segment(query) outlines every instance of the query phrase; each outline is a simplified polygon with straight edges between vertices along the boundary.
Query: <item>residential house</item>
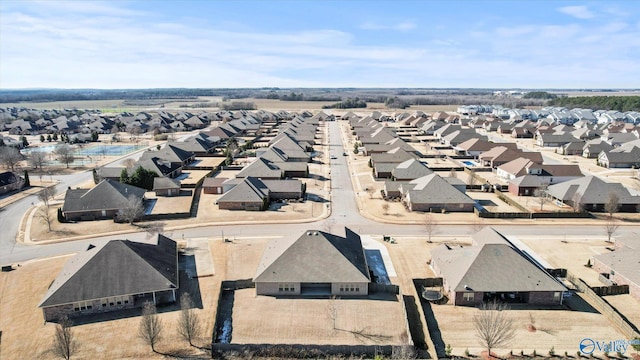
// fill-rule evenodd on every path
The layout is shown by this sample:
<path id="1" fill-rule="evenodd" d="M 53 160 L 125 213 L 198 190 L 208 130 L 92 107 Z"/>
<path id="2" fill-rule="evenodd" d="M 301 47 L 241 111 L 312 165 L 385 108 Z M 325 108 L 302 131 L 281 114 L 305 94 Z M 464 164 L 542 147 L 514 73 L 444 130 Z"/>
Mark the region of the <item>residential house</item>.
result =
<path id="1" fill-rule="evenodd" d="M 418 211 L 429 212 L 433 211 L 460 212 L 472 212 L 476 202 L 467 195 L 458 187 L 451 184 L 445 179 L 434 173 L 413 180 L 400 186 L 400 191 L 402 195 L 402 200 L 409 211 Z"/>
<path id="2" fill-rule="evenodd" d="M 526 158 L 535 163 L 542 163 L 543 161 L 542 154 L 538 152 L 525 152 L 519 149 L 514 149 L 501 144 L 493 148 L 480 154 L 478 157 L 483 166 L 489 166 L 493 168 L 496 168 L 501 165 L 521 157 Z"/>
<path id="3" fill-rule="evenodd" d="M 141 307 L 147 302 L 158 304 L 176 302 L 176 291 L 179 287 L 178 264 L 178 254 L 176 242 L 165 236 L 158 234 L 152 243 L 145 243 L 126 240 L 113 240 L 100 244 L 92 245 L 69 260 L 49 287 L 39 306 L 42 310 L 45 321 L 55 321 L 66 315 L 72 317 L 97 314 L 119 310 Z"/>
<path id="4" fill-rule="evenodd" d="M 202 186 L 204 194 L 223 194 L 223 183 L 228 180 L 228 178 L 220 177 L 221 178 L 215 177 L 208 177 L 204 179 Z"/>
<path id="5" fill-rule="evenodd" d="M 584 151 L 584 146 L 586 145 L 585 141 L 579 140 L 575 141 L 573 141 L 565 144 L 561 146 L 563 156 L 564 155 L 582 155 Z"/>
<path id="6" fill-rule="evenodd" d="M 434 173 L 425 164 L 416 159 L 410 159 L 401 163 L 394 167 L 391 171 L 391 176 L 394 181 L 408 181 L 428 175 Z"/>
<path id="7" fill-rule="evenodd" d="M 601 139 L 594 139 L 586 142 L 582 150 L 583 150 L 581 155 L 586 158 L 597 158 L 602 151 L 607 152 L 613 149 L 613 146 L 606 142 Z"/>
<path id="8" fill-rule="evenodd" d="M 64 203 L 61 209 L 62 213 L 66 220 L 89 220 L 114 218 L 117 214 L 119 210 L 126 207 L 130 197 L 134 197 L 144 201 L 144 195 L 146 190 L 130 185 L 123 184 L 112 180 L 105 179 L 90 189 L 67 189 L 65 196 Z"/>
<path id="9" fill-rule="evenodd" d="M 165 177 L 155 177 L 153 184 L 153 190 L 156 194 L 156 196 L 179 196 L 181 187 L 180 181 L 171 178 Z"/>
<path id="10" fill-rule="evenodd" d="M 566 288 L 545 270 L 514 246 L 501 234 L 491 228 L 485 228 L 473 236 L 474 245 L 467 247 L 451 246 L 443 244 L 433 250 L 430 265 L 436 275 L 443 278 L 443 288 L 453 305 L 476 306 L 484 302 L 495 301 L 514 303 L 525 303 L 533 305 L 561 305 Z"/>
<path id="11" fill-rule="evenodd" d="M 617 148 L 612 149 L 608 151 L 601 151 L 598 155 L 598 165 L 609 168 L 640 168 L 640 140 L 633 140 Z"/>
<path id="12" fill-rule="evenodd" d="M 526 158 L 518 158 L 502 165 L 498 167 L 497 172 L 498 176 L 506 180 L 512 180 L 520 176 L 529 175 L 534 175 L 543 178 L 547 184 L 552 184 L 575 179 L 583 176 L 581 171 L 579 165 L 571 164 L 567 165 L 563 164 L 538 164 Z"/>
<path id="13" fill-rule="evenodd" d="M 347 297 L 368 295 L 368 287 L 371 280 L 370 273 L 362 243 L 359 235 L 345 227 L 345 233 L 344 237 L 318 230 L 307 230 L 298 238 L 285 238 L 273 239 L 267 244 L 253 280 L 255 283 L 257 295 L 277 296 L 334 296 Z"/>
<path id="14" fill-rule="evenodd" d="M 235 181 L 227 181 L 222 184 L 224 195 L 218 199 L 219 209 L 261 211 L 267 209 L 270 202 L 274 200 L 291 199 L 303 199 L 306 191 L 306 186 L 299 180 L 292 179 L 288 180 L 265 180 L 252 177 L 247 177 L 242 179 L 234 179 Z"/>
<path id="15" fill-rule="evenodd" d="M 629 294 L 636 299 L 640 301 L 640 240 L 637 236 L 629 235 L 625 237 L 616 239 L 614 251 L 594 256 L 593 269 L 602 275 L 601 276 L 608 280 L 606 285 L 614 284 L 619 285 L 629 285 Z"/>
<path id="16" fill-rule="evenodd" d="M 619 183 L 609 183 L 596 176 L 586 176 L 581 178 L 560 183 L 549 186 L 547 190 L 548 195 L 574 208 L 580 208 L 588 211 L 597 212 L 601 212 L 605 211 L 605 205 L 613 194 L 617 196 L 619 205 L 618 212 L 637 212 L 640 205 L 640 196 L 631 194 L 628 189 Z"/>

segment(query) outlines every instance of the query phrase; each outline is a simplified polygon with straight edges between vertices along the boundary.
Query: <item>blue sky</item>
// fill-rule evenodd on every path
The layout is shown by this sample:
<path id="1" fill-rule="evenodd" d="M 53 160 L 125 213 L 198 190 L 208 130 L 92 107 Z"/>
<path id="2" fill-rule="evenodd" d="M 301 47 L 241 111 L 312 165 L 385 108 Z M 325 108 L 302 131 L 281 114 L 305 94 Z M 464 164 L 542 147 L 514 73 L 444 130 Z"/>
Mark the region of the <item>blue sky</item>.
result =
<path id="1" fill-rule="evenodd" d="M 522 88 L 640 88 L 640 1 L 620 1 L 375 1 L 93 1 L 24 1 L 2 0 L 0 4 L 0 89 L 46 87 L 67 88 L 257 87 L 435 87 Z"/>

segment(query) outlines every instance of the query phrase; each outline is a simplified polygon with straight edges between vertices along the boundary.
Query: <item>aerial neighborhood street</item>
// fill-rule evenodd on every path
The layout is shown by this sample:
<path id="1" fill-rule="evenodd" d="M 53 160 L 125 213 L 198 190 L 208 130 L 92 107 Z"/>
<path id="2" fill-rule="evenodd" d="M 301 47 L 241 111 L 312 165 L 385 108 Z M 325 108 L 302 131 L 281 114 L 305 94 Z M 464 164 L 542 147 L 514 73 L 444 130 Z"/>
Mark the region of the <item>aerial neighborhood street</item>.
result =
<path id="1" fill-rule="evenodd" d="M 373 360 L 449 359 L 492 360 L 640 360 L 640 1 L 508 1 L 224 0 L 208 1 L 0 0 L 0 359 L 188 359 L 267 360 L 278 359 Z"/>
<path id="2" fill-rule="evenodd" d="M 100 327 L 133 326 L 137 317 L 122 317 L 151 301 L 169 323 L 183 294 L 195 295 L 196 312 L 207 319 L 198 343 L 213 335 L 214 342 L 204 347 L 212 354 L 251 348 L 255 343 L 292 344 L 303 343 L 311 349 L 366 354 L 375 349 L 390 354 L 409 344 L 419 356 L 442 357 L 452 346 L 454 355 L 482 351 L 472 339 L 472 325 L 457 322 L 477 311 L 475 306 L 496 298 L 526 312 L 514 312 L 515 321 L 533 321 L 555 332 L 554 348 L 570 352 L 577 340 L 598 323 L 600 337 L 631 336 L 639 316 L 633 275 L 615 280 L 619 284 L 630 281 L 626 291 L 607 296 L 610 306 L 582 294 L 582 286 L 599 287 L 598 274 L 591 266 L 614 274 L 607 256 L 635 247 L 640 231 L 636 208 L 625 204 L 640 204 L 631 171 L 610 171 L 577 158 L 567 165 L 567 157 L 535 146 L 534 139 L 518 140 L 487 130 L 489 126 L 459 125 L 463 107 L 456 113 L 401 113 L 325 111 L 208 113 L 197 115 L 209 123 L 179 133 L 178 140 L 144 136 L 129 141 L 145 144 L 120 155 L 98 158 L 93 166 L 58 175 L 30 176 L 40 186 L 55 186 L 48 200 L 39 192 L 16 192 L 3 199 L 0 221 L 0 260 L 3 270 L 3 318 L 23 276 L 43 282 L 29 286 L 35 298 L 12 322 L 38 319 L 55 324 L 66 315 L 78 324 L 74 327 L 89 345 Z M 587 201 L 593 191 L 605 191 L 604 203 L 612 190 L 588 190 L 579 197 L 549 198 L 554 187 L 599 173 L 616 176 L 632 189 L 619 185 L 615 217 L 602 215 L 605 205 L 566 205 L 570 201 Z M 255 326 L 250 314 L 261 312 L 284 321 L 292 315 L 274 310 L 274 302 L 308 315 L 312 333 L 284 331 L 280 320 L 263 325 L 260 336 L 248 330 Z M 160 259 L 159 247 L 176 248 L 178 261 L 170 274 L 158 267 L 154 276 L 134 259 Z M 122 182 L 147 168 L 168 175 L 157 177 L 146 191 Z M 514 343 L 529 352 L 544 347 L 546 337 L 525 333 L 515 334 Z M 195 124 L 194 114 L 159 112 L 173 123 Z M 5 329 L 2 345 L 20 353 L 19 334 Z M 132 196 L 142 196 L 141 212 L 125 219 Z M 109 355 L 118 357 L 145 353 L 141 343 Z M 613 306 L 628 319 L 625 326 L 604 315 Z M 326 307 L 332 308 L 333 332 L 322 319 Z M 71 220 L 46 222 L 43 210 Z M 47 340 L 44 334 L 32 343 L 44 354 Z M 129 268 L 145 281 L 118 274 L 120 268 Z M 349 350 L 326 350 L 329 345 L 350 346 Z M 31 136 L 31 151 L 38 151 L 37 136 Z M 161 184 L 176 185 L 176 193 L 166 192 Z M 321 296 L 313 302 L 301 303 L 296 299 Z M 335 299 L 352 297 L 355 301 L 335 303 Z M 233 330 L 226 323 L 231 321 L 226 309 L 233 312 Z M 129 196 L 110 206 L 120 193 Z M 116 137 L 105 134 L 98 138 L 105 142 Z M 118 276 L 131 283 L 116 286 Z M 154 287 L 152 278 L 161 275 L 163 279 Z M 553 326 L 552 314 L 563 314 Z M 280 279 L 264 272 L 283 273 Z M 466 328 L 463 337 L 453 329 Z M 463 262 L 472 253 L 474 263 Z M 230 290 L 236 300 L 227 303 Z M 368 311 L 352 313 L 363 305 Z M 162 280 L 172 285 L 163 291 Z M 197 350 L 191 355 L 210 356 Z M 118 115 L 118 122 L 132 121 Z M 464 278 L 457 274 L 471 268 Z M 349 331 L 336 334 L 338 326 Z"/>

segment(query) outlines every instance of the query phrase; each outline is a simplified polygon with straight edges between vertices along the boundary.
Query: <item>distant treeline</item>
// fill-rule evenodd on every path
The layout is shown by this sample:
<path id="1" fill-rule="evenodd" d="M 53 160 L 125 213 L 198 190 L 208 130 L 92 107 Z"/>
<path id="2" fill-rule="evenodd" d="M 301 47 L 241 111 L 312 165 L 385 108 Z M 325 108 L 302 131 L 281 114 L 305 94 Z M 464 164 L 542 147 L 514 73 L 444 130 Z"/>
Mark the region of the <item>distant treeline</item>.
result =
<path id="1" fill-rule="evenodd" d="M 367 106 L 367 102 L 358 98 L 353 98 L 355 99 L 346 99 L 340 102 L 332 104 L 333 105 L 326 105 L 321 108 L 325 109 L 339 109 L 362 108 L 366 108 Z"/>
<path id="2" fill-rule="evenodd" d="M 195 99 L 199 96 L 216 96 L 212 89 L 143 89 L 121 90 L 75 90 L 48 89 L 44 90 L 0 90 L 0 103 L 17 102 L 42 102 L 65 101 L 94 100 L 120 100 L 118 99 L 133 100 L 168 99 Z"/>
<path id="3" fill-rule="evenodd" d="M 583 97 L 561 97 L 549 101 L 549 105 L 554 106 L 559 106 L 569 108 L 586 108 L 596 110 L 616 110 L 621 112 L 632 111 L 640 111 L 640 96 L 587 96 Z"/>
<path id="4" fill-rule="evenodd" d="M 523 97 L 523 99 L 541 99 L 545 100 L 550 99 L 554 99 L 558 97 L 557 95 L 549 93 L 545 91 L 533 91 L 526 93 Z"/>

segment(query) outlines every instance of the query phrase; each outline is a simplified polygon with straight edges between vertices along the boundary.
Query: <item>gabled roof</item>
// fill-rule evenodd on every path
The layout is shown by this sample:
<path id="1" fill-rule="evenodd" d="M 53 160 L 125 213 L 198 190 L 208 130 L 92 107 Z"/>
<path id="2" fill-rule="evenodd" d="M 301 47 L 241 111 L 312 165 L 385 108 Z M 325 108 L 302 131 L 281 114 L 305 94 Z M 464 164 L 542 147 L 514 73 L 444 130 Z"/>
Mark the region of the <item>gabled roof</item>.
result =
<path id="1" fill-rule="evenodd" d="M 580 194 L 580 203 L 585 204 L 606 204 L 609 198 L 609 193 L 614 193 L 618 196 L 620 204 L 640 204 L 640 196 L 632 196 L 629 191 L 621 183 L 609 183 L 604 181 L 598 177 L 594 176 L 586 176 L 580 178 L 552 185 L 548 187 L 548 194 L 563 201 L 573 200 L 576 193 Z"/>
<path id="2" fill-rule="evenodd" d="M 183 162 L 195 156 L 192 151 L 186 151 L 179 148 L 171 144 L 167 144 L 166 146 L 159 150 L 155 151 L 145 151 L 140 158 L 140 160 L 147 160 L 151 158 L 158 158 L 172 162 Z"/>
<path id="3" fill-rule="evenodd" d="M 269 191 L 267 187 L 260 179 L 253 177 L 245 177 L 243 181 L 231 189 L 218 199 L 218 202 L 260 202 L 269 197 Z"/>
<path id="4" fill-rule="evenodd" d="M 434 173 L 428 167 L 416 159 L 409 159 L 399 164 L 392 170 L 392 174 L 395 178 L 400 179 L 414 179 L 427 175 Z"/>
<path id="5" fill-rule="evenodd" d="M 545 271 L 526 258 L 517 250 L 508 244 L 490 239 L 485 243 L 475 246 L 452 249 L 443 244 L 432 251 L 432 262 L 435 263 L 452 290 L 456 292 L 472 291 L 479 292 L 499 292 L 566 291 L 565 287 L 558 282 Z"/>
<path id="6" fill-rule="evenodd" d="M 272 163 L 266 159 L 260 157 L 258 158 L 250 164 L 246 166 L 237 174 L 236 173 L 236 178 L 251 177 L 276 178 L 281 178 L 283 174 L 282 169 L 276 165 Z"/>
<path id="7" fill-rule="evenodd" d="M 254 282 L 335 283 L 370 282 L 369 271 L 359 235 L 345 227 L 346 236 L 343 237 L 317 230 L 307 230 L 297 239 L 288 238 L 274 239 L 268 243 L 256 272 Z"/>
<path id="8" fill-rule="evenodd" d="M 175 241 L 162 235 L 158 235 L 154 244 L 136 242 L 127 240 L 113 240 L 97 246 L 91 247 L 69 260 L 49 288 L 39 307 L 48 307 L 82 301 L 98 299 L 123 295 L 132 295 L 179 288 L 178 275 L 177 248 Z"/>
<path id="9" fill-rule="evenodd" d="M 164 189 L 180 189 L 181 186 L 180 181 L 166 177 L 155 177 L 154 180 L 153 186 L 153 190 Z"/>
<path id="10" fill-rule="evenodd" d="M 401 187 L 403 192 L 407 192 L 412 203 L 454 204 L 475 204 L 474 200 L 453 186 L 443 178 L 434 173 L 410 181 L 409 185 Z"/>
<path id="11" fill-rule="evenodd" d="M 64 212 L 92 211 L 103 210 L 120 209 L 126 206 L 129 197 L 132 196 L 139 198 L 143 198 L 146 190 L 144 189 L 110 180 L 106 178 L 91 189 L 71 189 L 67 190 L 62 210 Z"/>

